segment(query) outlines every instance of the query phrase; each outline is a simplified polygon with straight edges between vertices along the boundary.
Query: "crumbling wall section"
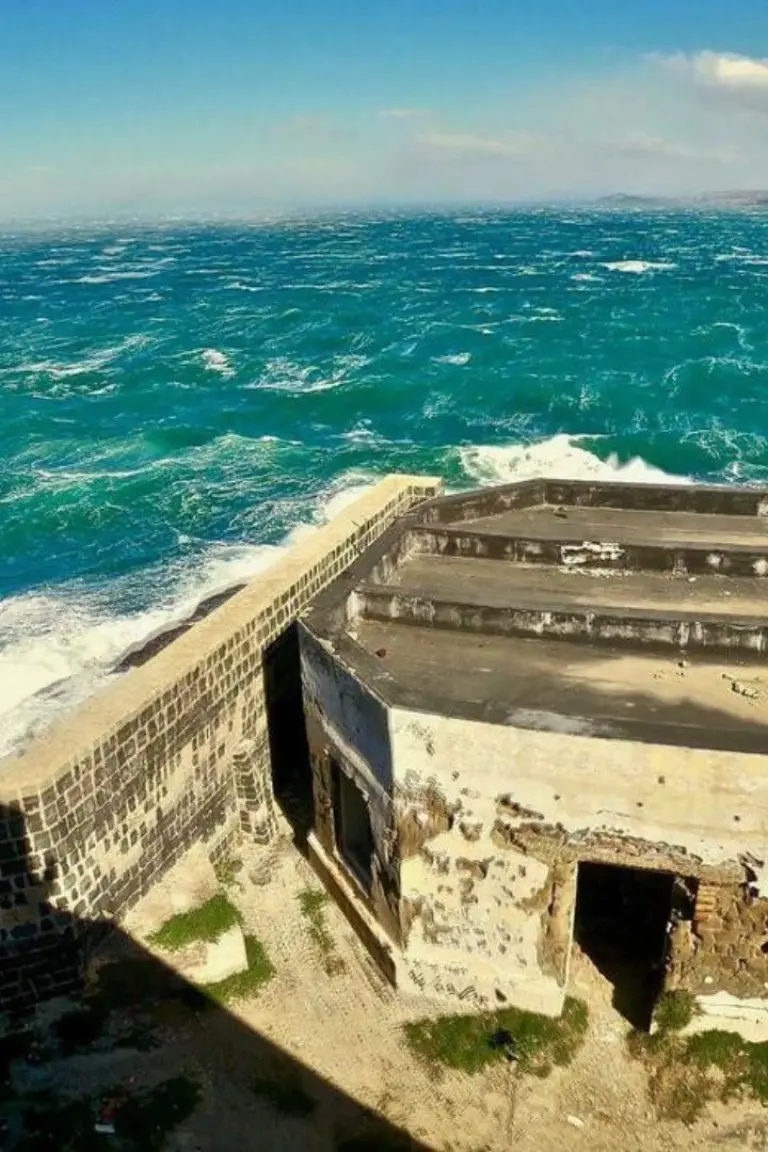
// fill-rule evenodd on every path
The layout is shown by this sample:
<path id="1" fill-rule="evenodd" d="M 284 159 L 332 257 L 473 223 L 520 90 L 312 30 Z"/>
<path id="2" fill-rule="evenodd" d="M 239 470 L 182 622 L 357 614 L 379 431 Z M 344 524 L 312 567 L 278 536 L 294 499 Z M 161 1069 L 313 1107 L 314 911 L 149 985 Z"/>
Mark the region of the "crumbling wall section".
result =
<path id="1" fill-rule="evenodd" d="M 677 924 L 671 936 L 667 983 L 669 988 L 683 988 L 697 994 L 706 995 L 723 992 L 742 1000 L 768 997 L 768 900 L 755 895 L 749 883 L 739 884 L 699 884 L 693 920 Z"/>

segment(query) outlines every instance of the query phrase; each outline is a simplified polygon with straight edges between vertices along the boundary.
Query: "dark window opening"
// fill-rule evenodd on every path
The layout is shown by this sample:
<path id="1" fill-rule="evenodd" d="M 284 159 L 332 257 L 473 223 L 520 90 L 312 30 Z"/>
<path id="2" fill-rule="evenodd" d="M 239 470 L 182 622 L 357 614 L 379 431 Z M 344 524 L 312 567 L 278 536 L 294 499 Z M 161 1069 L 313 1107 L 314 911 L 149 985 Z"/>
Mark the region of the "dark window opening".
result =
<path id="1" fill-rule="evenodd" d="M 680 881 L 673 874 L 586 862 L 579 864 L 574 938 L 581 950 L 613 986 L 613 1005 L 635 1028 L 647 1030 L 650 1026 L 654 1006 L 663 985 L 669 926 L 672 920 L 680 916 Z"/>
<path id="2" fill-rule="evenodd" d="M 370 888 L 372 879 L 371 865 L 374 845 L 369 811 L 364 796 L 357 786 L 334 761 L 332 767 L 334 798 L 334 817 L 336 844 L 340 854 L 366 888 Z"/>

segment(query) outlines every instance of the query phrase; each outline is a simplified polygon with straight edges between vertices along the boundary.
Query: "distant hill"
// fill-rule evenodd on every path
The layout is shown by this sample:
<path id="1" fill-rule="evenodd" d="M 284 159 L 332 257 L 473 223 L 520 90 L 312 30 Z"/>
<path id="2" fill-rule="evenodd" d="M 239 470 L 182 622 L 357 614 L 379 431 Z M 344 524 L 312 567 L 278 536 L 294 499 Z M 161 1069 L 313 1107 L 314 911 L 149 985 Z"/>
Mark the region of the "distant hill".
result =
<path id="1" fill-rule="evenodd" d="M 620 193 L 613 194 L 599 198 L 596 202 L 601 207 L 631 210 L 677 207 L 683 206 L 694 207 L 731 207 L 736 208 L 753 207 L 768 208 L 768 190 L 734 190 L 720 192 L 706 193 L 695 196 L 682 197 L 667 197 Z"/>

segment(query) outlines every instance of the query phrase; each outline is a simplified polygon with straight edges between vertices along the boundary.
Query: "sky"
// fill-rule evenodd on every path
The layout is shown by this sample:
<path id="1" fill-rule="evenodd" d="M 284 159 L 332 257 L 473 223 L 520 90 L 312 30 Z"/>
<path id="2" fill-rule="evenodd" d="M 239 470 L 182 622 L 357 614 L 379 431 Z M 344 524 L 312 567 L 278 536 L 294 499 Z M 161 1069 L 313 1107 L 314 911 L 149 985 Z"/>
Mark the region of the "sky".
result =
<path id="1" fill-rule="evenodd" d="M 768 188 L 768 4 L 752 0 L 386 0 L 0 0 L 0 219 L 131 214 L 260 213 L 311 206 L 486 202 L 588 197 L 618 192 L 672 195 L 714 190 Z"/>

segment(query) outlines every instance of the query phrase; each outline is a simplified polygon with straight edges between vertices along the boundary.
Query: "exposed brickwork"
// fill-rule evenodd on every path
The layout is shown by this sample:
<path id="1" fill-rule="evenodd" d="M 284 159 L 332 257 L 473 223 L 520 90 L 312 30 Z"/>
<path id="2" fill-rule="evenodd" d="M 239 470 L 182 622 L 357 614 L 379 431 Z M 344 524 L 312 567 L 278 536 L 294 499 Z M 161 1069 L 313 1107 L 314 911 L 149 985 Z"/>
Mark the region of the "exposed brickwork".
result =
<path id="1" fill-rule="evenodd" d="M 671 943 L 669 971 L 669 987 L 682 987 L 699 994 L 724 991 L 740 998 L 765 997 L 768 984 L 768 900 L 754 897 L 747 885 L 707 886 L 703 907 L 697 899 L 693 922 L 682 922 L 676 926 Z"/>
<path id="2" fill-rule="evenodd" d="M 264 650 L 306 609 L 317 593 L 336 577 L 402 513 L 437 491 L 438 481 L 393 476 L 316 534 L 297 545 L 281 562 L 213 613 L 18 757 L 0 763 L 0 1009 L 64 989 L 73 980 L 80 952 L 75 944 L 88 925 L 124 914 L 194 843 L 205 843 L 215 858 L 227 851 L 238 833 L 265 845 L 276 832 L 262 663 Z"/>

